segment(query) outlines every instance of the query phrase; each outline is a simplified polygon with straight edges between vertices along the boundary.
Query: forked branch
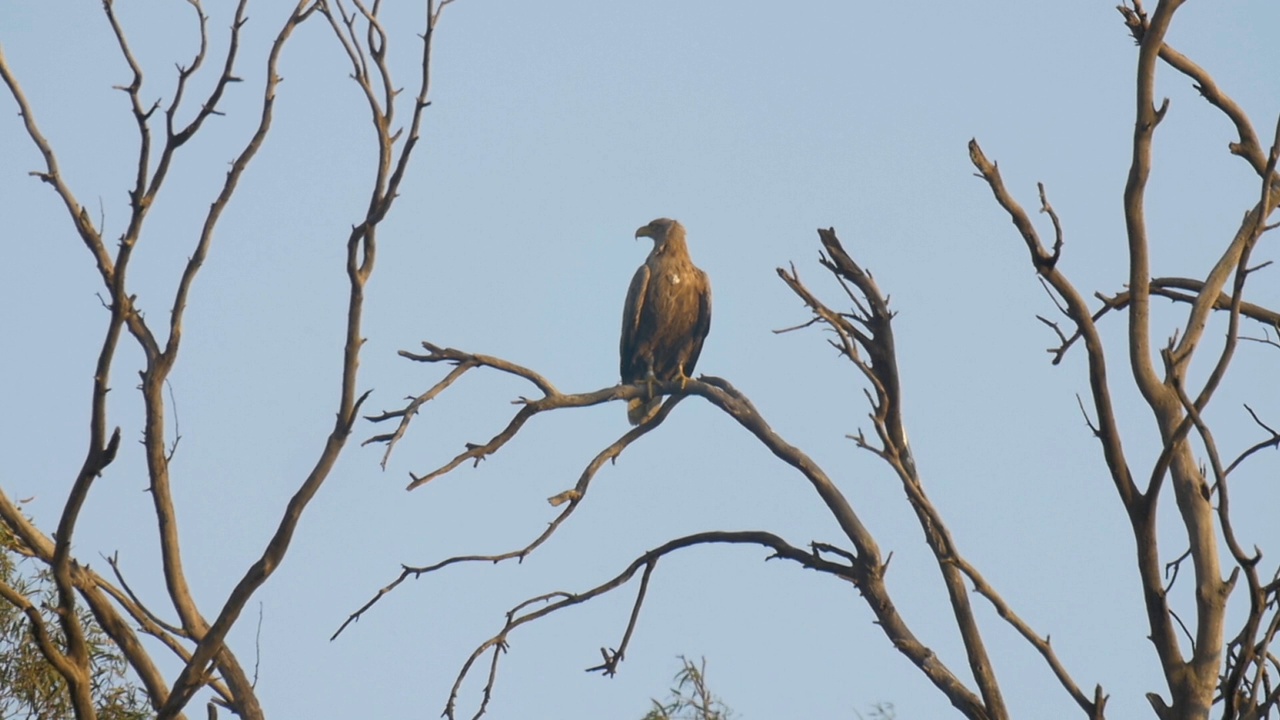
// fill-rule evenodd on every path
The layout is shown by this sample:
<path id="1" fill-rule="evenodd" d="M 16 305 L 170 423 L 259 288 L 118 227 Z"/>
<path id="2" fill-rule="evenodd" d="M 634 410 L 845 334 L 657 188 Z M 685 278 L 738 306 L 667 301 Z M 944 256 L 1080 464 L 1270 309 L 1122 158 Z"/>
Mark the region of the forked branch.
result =
<path id="1" fill-rule="evenodd" d="M 363 218 L 353 225 L 347 239 L 348 304 L 341 379 L 335 423 L 315 463 L 290 500 L 271 539 L 258 560 L 250 566 L 223 605 L 216 619 L 201 636 L 159 717 L 168 718 L 178 711 L 198 688 L 208 663 L 221 652 L 224 639 L 250 598 L 282 562 L 303 513 L 329 475 L 347 441 L 368 392 L 357 392 L 360 349 L 363 345 L 362 328 L 365 286 L 372 273 L 376 256 L 377 229 L 397 196 L 399 179 L 412 154 L 414 142 L 405 143 L 397 153 L 394 146 L 399 133 L 391 129 L 395 98 L 388 94 L 386 105 L 371 101 L 369 107 L 380 160 L 370 181 L 369 204 Z M 278 55 L 291 30 L 317 10 L 329 18 L 335 35 L 358 67 L 363 52 L 352 54 L 348 38 L 355 42 L 355 36 L 347 36 L 333 19 L 327 3 L 302 0 L 274 45 L 268 63 L 268 85 L 264 101 L 262 126 L 248 148 L 255 150 L 268 123 L 278 77 L 275 72 Z M 365 21 L 371 25 L 367 38 L 373 44 L 374 67 L 380 79 L 375 81 L 367 71 L 355 77 L 368 98 L 376 98 L 375 83 L 389 89 L 391 82 L 385 61 L 386 37 L 377 21 L 378 4 L 370 12 L 361 7 Z M 420 88 L 411 123 L 411 140 L 416 138 L 429 89 L 431 42 L 440 11 L 430 2 L 421 60 Z M 224 196 L 235 188 L 230 178 Z M 211 212 L 206 231 L 217 217 Z"/>
<path id="2" fill-rule="evenodd" d="M 969 142 L 970 158 L 980 177 L 987 183 L 999 205 L 1006 211 L 1030 252 L 1033 267 L 1057 296 L 1069 319 L 1075 324 L 1075 333 L 1084 339 L 1088 361 L 1091 396 L 1098 421 L 1098 437 L 1114 483 L 1126 508 L 1131 512 L 1135 511 L 1139 493 L 1125 456 L 1110 391 L 1105 354 L 1095 318 L 1083 297 L 1056 265 L 1061 252 L 1061 241 L 1056 239 L 1053 253 L 1046 249 L 1027 213 L 1009 192 L 1003 181 L 997 164 L 988 160 L 975 139 Z M 1048 214 L 1047 200 L 1041 185 L 1042 208 Z M 1055 220 L 1055 233 L 1060 233 L 1060 224 Z"/>
<path id="3" fill-rule="evenodd" d="M 799 563 L 803 567 L 832 575 L 857 584 L 854 566 L 825 560 L 816 547 L 807 552 L 791 545 L 776 535 L 761 531 L 712 531 L 676 538 L 638 557 L 616 576 L 583 592 L 575 593 L 556 591 L 525 600 L 508 612 L 506 621 L 498 633 L 481 643 L 470 655 L 457 676 L 442 715 L 452 720 L 457 717 L 457 704 L 461 686 L 478 660 L 487 653 L 491 654 L 488 674 L 480 703 L 473 717 L 477 719 L 486 713 L 495 686 L 499 659 L 508 650 L 510 634 L 524 624 L 604 595 L 625 585 L 643 568 L 642 579 L 621 642 L 617 648 L 601 648 L 602 663 L 586 670 L 611 675 L 617 672 L 638 622 L 651 577 L 659 561 L 667 555 L 689 547 L 712 544 L 753 544 L 768 548 L 774 552 L 766 559 L 782 558 Z"/>
<path id="4" fill-rule="evenodd" d="M 1060 682 L 1091 718 L 1102 718 L 1105 698 L 1099 687 L 1092 701 L 1080 691 L 1047 643 L 1018 617 L 980 573 L 961 556 L 944 520 L 926 494 L 907 439 L 892 320 L 887 297 L 883 295 L 871 275 L 848 254 L 832 230 L 818 230 L 825 252 L 821 263 L 834 276 L 855 306 L 851 312 L 835 312 L 804 286 L 794 271 L 779 270 L 779 275 L 813 312 L 816 323 L 829 326 L 841 340 L 842 355 L 870 380 L 872 412 L 869 417 L 881 444 L 873 447 L 861 431 L 851 438 L 886 462 L 900 479 L 907 500 L 916 514 L 926 541 L 938 564 L 955 618 L 967 651 L 970 669 L 979 685 L 986 709 L 992 717 L 1007 717 L 1000 689 L 973 612 L 965 582 L 965 575 L 1011 625 L 1039 650 Z M 1029 245 L 1044 274 L 1052 274 L 1063 244 L 1060 222 L 1042 194 L 1042 200 L 1055 225 L 1054 251 L 1045 252 L 1033 235 Z"/>

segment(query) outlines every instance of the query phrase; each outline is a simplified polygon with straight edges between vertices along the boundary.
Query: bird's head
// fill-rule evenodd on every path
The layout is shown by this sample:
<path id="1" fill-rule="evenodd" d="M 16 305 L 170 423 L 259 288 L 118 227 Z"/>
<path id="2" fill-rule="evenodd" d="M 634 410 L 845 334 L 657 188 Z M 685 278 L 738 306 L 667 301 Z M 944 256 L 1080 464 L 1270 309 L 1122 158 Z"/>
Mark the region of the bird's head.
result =
<path id="1" fill-rule="evenodd" d="M 661 246 L 669 239 L 676 237 L 683 237 L 685 231 L 683 226 L 678 221 L 668 218 L 659 218 L 637 229 L 635 233 L 635 238 L 646 237 L 653 239 L 656 245 Z"/>

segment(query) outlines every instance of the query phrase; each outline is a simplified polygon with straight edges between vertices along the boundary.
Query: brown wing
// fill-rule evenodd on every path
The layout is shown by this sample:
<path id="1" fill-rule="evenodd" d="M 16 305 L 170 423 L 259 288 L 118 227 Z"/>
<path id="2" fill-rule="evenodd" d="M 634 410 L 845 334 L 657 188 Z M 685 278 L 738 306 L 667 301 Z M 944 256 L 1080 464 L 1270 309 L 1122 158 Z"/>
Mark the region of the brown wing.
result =
<path id="1" fill-rule="evenodd" d="M 684 372 L 687 377 L 692 377 L 697 362 L 706 337 L 709 333 L 711 318 L 711 290 L 708 276 L 700 269 L 695 268 L 696 286 L 698 297 L 698 315 L 689 339 L 688 359 L 684 364 Z"/>
<path id="2" fill-rule="evenodd" d="M 640 357 L 640 347 L 643 341 L 640 337 L 641 319 L 650 278 L 650 271 L 646 263 L 638 269 L 630 284 L 624 305 L 620 344 L 620 378 L 625 383 L 631 383 L 645 375 L 646 369 Z"/>

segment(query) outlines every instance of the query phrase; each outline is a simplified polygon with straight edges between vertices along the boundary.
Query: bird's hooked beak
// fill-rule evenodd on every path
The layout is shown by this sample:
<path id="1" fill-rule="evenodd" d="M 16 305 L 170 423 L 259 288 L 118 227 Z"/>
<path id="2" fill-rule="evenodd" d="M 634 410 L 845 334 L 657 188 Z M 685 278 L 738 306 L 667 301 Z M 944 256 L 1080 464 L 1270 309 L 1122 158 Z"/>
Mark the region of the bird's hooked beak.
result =
<path id="1" fill-rule="evenodd" d="M 634 236 L 637 240 L 642 237 L 654 238 L 652 223 L 651 223 L 637 229 Z"/>

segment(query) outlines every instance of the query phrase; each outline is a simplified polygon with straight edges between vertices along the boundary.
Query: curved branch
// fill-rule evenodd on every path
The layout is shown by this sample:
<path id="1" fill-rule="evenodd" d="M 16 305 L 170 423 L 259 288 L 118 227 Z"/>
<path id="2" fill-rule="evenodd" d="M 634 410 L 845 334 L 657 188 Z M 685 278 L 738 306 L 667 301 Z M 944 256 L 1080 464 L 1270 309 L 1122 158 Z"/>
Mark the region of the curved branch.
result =
<path id="1" fill-rule="evenodd" d="M 1194 86 L 1209 103 L 1223 112 L 1236 128 L 1240 142 L 1231 144 L 1231 152 L 1244 158 L 1261 175 L 1265 176 L 1264 169 L 1266 162 L 1258 137 L 1247 115 L 1237 103 L 1220 89 L 1208 72 L 1162 40 L 1158 49 L 1159 58 L 1175 69 L 1193 80 Z M 1140 13 L 1140 8 L 1130 8 L 1122 5 L 1117 8 L 1124 17 L 1126 24 L 1137 41 L 1141 42 L 1147 31 L 1148 24 L 1144 13 Z"/>
<path id="2" fill-rule="evenodd" d="M 975 139 L 969 142 L 970 157 L 981 178 L 988 184 L 998 204 L 1005 209 L 1027 246 L 1037 272 L 1064 302 L 1068 316 L 1075 324 L 1077 334 L 1085 339 L 1091 394 L 1098 420 L 1097 436 L 1102 445 L 1103 453 L 1114 483 L 1126 508 L 1131 514 L 1137 511 L 1140 497 L 1126 458 L 1110 393 L 1105 354 L 1095 320 L 1106 311 L 1099 311 L 1097 317 L 1089 311 L 1087 304 L 1071 282 L 1049 261 L 1056 255 L 1046 250 L 1026 212 L 1007 190 L 996 163 L 989 161 Z"/>
<path id="3" fill-rule="evenodd" d="M 424 355 L 401 350 L 398 354 L 402 357 L 418 362 L 430 363 L 445 362 L 456 364 L 472 363 L 477 366 L 490 367 L 527 380 L 533 384 L 545 395 L 556 395 L 560 394 L 553 384 L 542 375 L 528 368 L 494 356 L 469 353 L 451 348 L 443 348 L 425 341 L 421 345 L 429 352 Z"/>
<path id="4" fill-rule="evenodd" d="M 411 402 L 402 409 L 394 411 L 385 411 L 375 416 L 365 416 L 365 419 L 375 423 L 397 418 L 401 419 L 392 433 L 372 436 L 361 443 L 362 446 L 377 442 L 385 443 L 386 447 L 380 465 L 385 470 L 391 454 L 395 446 L 403 436 L 420 407 L 432 399 L 471 369 L 478 366 L 472 363 L 461 363 L 443 379 L 426 392 L 414 398 L 410 398 Z"/>
<path id="5" fill-rule="evenodd" d="M 1269 447 L 1280 448 L 1280 433 L 1263 423 L 1252 408 L 1246 404 L 1244 407 L 1258 425 L 1271 434 L 1271 438 L 1256 443 L 1245 450 L 1225 468 L 1225 473 L 1229 474 L 1249 457 L 1258 452 Z"/>
<path id="6" fill-rule="evenodd" d="M 1149 20 L 1140 13 L 1141 31 L 1133 33 L 1139 44 L 1136 90 L 1136 113 L 1130 166 L 1124 192 L 1124 210 L 1129 256 L 1129 287 L 1132 294 L 1129 322 L 1129 364 L 1138 389 L 1153 410 L 1167 408 L 1176 402 L 1162 385 L 1153 366 L 1150 345 L 1149 293 L 1150 265 L 1145 213 L 1145 191 L 1151 168 L 1152 146 L 1155 128 L 1163 118 L 1168 106 L 1167 97 L 1158 110 L 1154 103 L 1154 87 L 1158 54 L 1173 17 L 1184 0 L 1163 0 Z M 1166 644 L 1162 653 L 1166 668 L 1174 667 L 1175 659 L 1166 652 L 1170 648 Z"/>
<path id="7" fill-rule="evenodd" d="M 1061 684 L 1091 720 L 1101 720 L 1104 716 L 1106 697 L 1102 692 L 1101 685 L 1097 686 L 1092 700 L 1083 693 L 1062 664 L 1051 645 L 1049 636 L 1041 637 L 1011 608 L 1003 598 L 976 568 L 965 559 L 957 554 L 954 558 L 956 565 L 973 583 L 975 592 L 986 598 L 995 609 L 998 615 L 1008 623 L 1039 652 Z"/>
<path id="8" fill-rule="evenodd" d="M 650 576 L 661 558 L 680 549 L 704 544 L 751 544 L 763 546 L 774 550 L 768 559 L 781 558 L 800 563 L 803 567 L 835 575 L 856 584 L 856 571 L 853 566 L 830 562 L 820 557 L 816 549 L 806 552 L 771 533 L 760 531 L 710 531 L 674 539 L 638 557 L 616 576 L 581 593 L 558 591 L 545 594 L 523 601 L 509 612 L 505 624 L 497 634 L 480 644 L 467 659 L 455 681 L 442 715 L 452 720 L 457 717 L 457 701 L 461 686 L 477 660 L 487 652 L 493 652 L 489 672 L 479 708 L 473 717 L 478 719 L 485 713 L 495 684 L 499 658 L 508 648 L 508 637 L 518 627 L 551 614 L 608 593 L 626 584 L 641 568 L 645 568 L 641 588 L 634 603 L 622 644 L 614 651 L 603 651 L 605 663 L 589 670 L 613 674 L 622 660 L 626 645 L 636 626 Z M 539 609 L 522 612 L 528 607 L 540 603 L 549 603 Z"/>
<path id="9" fill-rule="evenodd" d="M 1232 303 L 1239 302 L 1250 251 L 1260 236 L 1267 216 L 1280 200 L 1280 182 L 1269 193 L 1264 182 L 1264 197 L 1247 212 L 1239 228 L 1226 249 L 1206 278 L 1200 291 L 1193 302 L 1180 340 L 1174 349 L 1172 355 L 1176 368 L 1180 370 L 1187 364 L 1197 348 L 1207 326 L 1209 314 L 1216 308 L 1227 280 L 1235 273 L 1238 279 L 1237 287 L 1232 296 Z"/>
<path id="10" fill-rule="evenodd" d="M 661 407 L 660 411 L 648 422 L 632 429 L 597 454 L 583 471 L 575 487 L 549 498 L 548 502 L 554 507 L 569 502 L 568 506 L 558 514 L 536 538 L 521 548 L 499 554 L 455 556 L 434 564 L 420 567 L 403 566 L 400 575 L 390 583 L 382 588 L 366 603 L 350 615 L 330 637 L 331 641 L 335 639 L 351 624 L 356 621 L 383 597 L 410 577 L 416 578 L 455 564 L 477 562 L 495 564 L 514 559 L 521 562 L 549 539 L 579 506 L 585 497 L 591 481 L 606 461 L 616 460 L 627 446 L 662 423 L 682 397 L 673 397 Z M 457 464 L 452 464 L 432 476 L 446 472 Z M 393 418 L 396 413 L 383 413 Z"/>
<path id="11" fill-rule="evenodd" d="M 25 128 L 33 144 L 43 157 L 45 164 L 44 172 L 34 171 L 30 174 L 51 185 L 63 203 L 82 241 L 93 255 L 96 265 L 105 285 L 111 288 L 115 269 L 114 263 L 103 242 L 99 231 L 93 224 L 87 211 L 78 201 L 63 177 L 53 149 L 40 130 L 33 111 L 25 95 L 10 68 L 0 44 L 0 80 L 4 81 L 16 103 Z"/>
<path id="12" fill-rule="evenodd" d="M 1167 298 L 1175 302 L 1192 303 L 1203 292 L 1205 285 L 1203 281 L 1190 278 L 1172 277 L 1152 278 L 1150 286 L 1151 294 Z M 1252 303 L 1241 301 L 1239 305 L 1239 312 L 1243 316 L 1272 327 L 1280 323 L 1280 312 Z M 1130 294 L 1127 290 L 1110 297 L 1099 295 L 1105 305 L 1100 314 L 1109 309 L 1121 310 L 1129 306 Z M 1211 307 L 1216 310 L 1230 310 L 1235 300 L 1234 296 L 1221 292 L 1212 297 Z"/>
<path id="13" fill-rule="evenodd" d="M 644 571 L 629 620 L 621 642 L 616 649 L 601 648 L 602 664 L 588 668 L 586 672 L 600 672 L 606 676 L 616 675 L 618 667 L 625 657 L 625 651 L 634 632 L 653 571 L 656 567 L 656 560 L 645 564 Z"/>

